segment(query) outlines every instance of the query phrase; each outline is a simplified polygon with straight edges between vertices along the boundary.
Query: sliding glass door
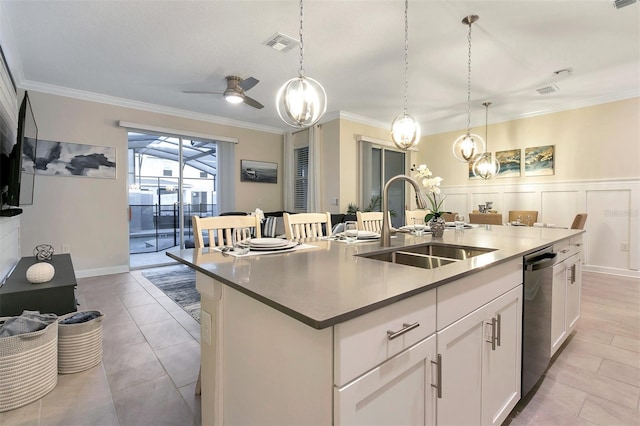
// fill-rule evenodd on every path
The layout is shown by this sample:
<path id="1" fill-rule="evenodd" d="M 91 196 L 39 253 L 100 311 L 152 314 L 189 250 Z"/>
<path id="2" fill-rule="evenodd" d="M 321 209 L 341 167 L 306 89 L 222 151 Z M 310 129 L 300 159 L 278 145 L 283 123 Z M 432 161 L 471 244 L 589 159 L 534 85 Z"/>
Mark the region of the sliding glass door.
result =
<path id="1" fill-rule="evenodd" d="M 189 246 L 193 236 L 191 216 L 196 215 L 204 217 L 218 215 L 218 145 L 217 141 L 196 140 L 172 136 L 144 133 L 128 132 L 128 157 L 130 267 L 137 268 L 172 263 L 164 253 L 167 249 Z"/>

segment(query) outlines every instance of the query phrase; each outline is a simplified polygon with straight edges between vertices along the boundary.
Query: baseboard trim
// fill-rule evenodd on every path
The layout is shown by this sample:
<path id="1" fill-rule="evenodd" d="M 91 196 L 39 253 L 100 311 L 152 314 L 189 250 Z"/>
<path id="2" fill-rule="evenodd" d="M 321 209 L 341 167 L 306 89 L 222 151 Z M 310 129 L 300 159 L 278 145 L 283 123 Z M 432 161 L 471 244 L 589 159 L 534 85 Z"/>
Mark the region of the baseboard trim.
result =
<path id="1" fill-rule="evenodd" d="M 126 273 L 130 271 L 129 265 L 118 265 L 120 266 L 115 266 L 103 268 L 88 269 L 80 270 L 75 271 L 76 278 L 82 278 L 98 276 L 117 274 L 122 273 Z"/>
<path id="2" fill-rule="evenodd" d="M 588 272 L 592 272 L 620 276 L 632 278 L 640 278 L 640 271 L 629 270 L 623 269 L 604 267 L 591 265 L 583 265 L 583 271 Z"/>

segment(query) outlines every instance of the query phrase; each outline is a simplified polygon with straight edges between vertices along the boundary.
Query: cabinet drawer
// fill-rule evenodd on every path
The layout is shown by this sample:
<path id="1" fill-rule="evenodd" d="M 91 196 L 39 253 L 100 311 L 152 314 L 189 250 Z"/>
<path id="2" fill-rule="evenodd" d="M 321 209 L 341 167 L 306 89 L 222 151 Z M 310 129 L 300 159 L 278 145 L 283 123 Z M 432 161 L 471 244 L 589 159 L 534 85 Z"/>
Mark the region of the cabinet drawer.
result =
<path id="1" fill-rule="evenodd" d="M 351 380 L 418 342 L 435 332 L 436 304 L 436 290 L 430 290 L 337 325 L 334 329 L 334 385 L 342 386 Z M 414 324 L 418 325 L 405 332 L 398 333 L 397 337 L 391 339 L 387 331 L 398 332 Z"/>

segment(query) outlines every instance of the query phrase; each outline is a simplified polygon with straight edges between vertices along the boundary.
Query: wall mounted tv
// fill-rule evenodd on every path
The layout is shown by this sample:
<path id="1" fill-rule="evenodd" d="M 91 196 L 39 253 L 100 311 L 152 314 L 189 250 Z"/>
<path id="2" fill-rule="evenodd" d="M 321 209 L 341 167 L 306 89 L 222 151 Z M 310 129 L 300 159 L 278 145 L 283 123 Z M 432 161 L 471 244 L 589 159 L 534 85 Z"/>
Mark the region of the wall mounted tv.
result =
<path id="1" fill-rule="evenodd" d="M 24 97 L 19 110 L 17 136 L 10 150 L 5 146 L 0 154 L 0 175 L 1 203 L 0 216 L 14 216 L 23 212 L 19 207 L 20 203 L 20 194 L 21 190 L 33 192 L 33 180 L 31 180 L 30 187 L 21 188 L 22 166 L 22 159 L 23 151 L 27 156 L 35 158 L 35 152 L 37 140 L 37 127 L 27 91 L 25 92 Z"/>

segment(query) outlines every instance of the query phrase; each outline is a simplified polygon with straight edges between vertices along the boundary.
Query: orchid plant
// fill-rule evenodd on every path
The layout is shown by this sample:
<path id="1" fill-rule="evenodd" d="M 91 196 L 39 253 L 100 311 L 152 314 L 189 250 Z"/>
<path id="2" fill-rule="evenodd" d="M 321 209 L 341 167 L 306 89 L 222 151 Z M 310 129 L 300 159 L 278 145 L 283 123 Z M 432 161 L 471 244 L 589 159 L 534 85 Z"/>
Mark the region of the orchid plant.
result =
<path id="1" fill-rule="evenodd" d="M 425 223 L 427 223 L 433 218 L 439 218 L 444 213 L 449 213 L 441 210 L 442 205 L 445 197 L 443 197 L 438 200 L 438 196 L 441 192 L 440 187 L 439 187 L 443 179 L 440 176 L 432 177 L 432 173 L 424 163 L 418 166 L 414 164 L 410 171 L 415 172 L 415 176 L 423 187 L 425 194 L 431 205 L 431 207 L 425 217 Z"/>

